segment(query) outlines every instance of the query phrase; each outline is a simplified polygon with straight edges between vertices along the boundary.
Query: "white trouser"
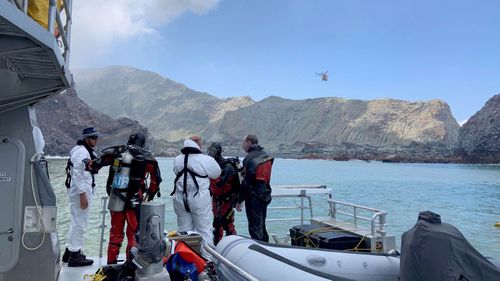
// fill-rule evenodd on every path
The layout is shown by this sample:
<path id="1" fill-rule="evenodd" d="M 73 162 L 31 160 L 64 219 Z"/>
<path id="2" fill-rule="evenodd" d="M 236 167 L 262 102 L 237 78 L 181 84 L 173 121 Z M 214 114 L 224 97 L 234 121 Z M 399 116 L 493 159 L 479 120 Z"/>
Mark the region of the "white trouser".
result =
<path id="1" fill-rule="evenodd" d="M 66 246 L 69 251 L 75 252 L 81 250 L 83 246 L 84 242 L 84 232 L 86 228 L 88 221 L 88 216 L 92 197 L 87 194 L 87 199 L 89 204 L 86 210 L 81 209 L 80 204 L 80 196 L 72 196 L 69 198 L 69 202 L 71 213 L 71 220 L 67 238 Z"/>
<path id="2" fill-rule="evenodd" d="M 203 189 L 194 197 L 195 192 L 188 192 L 188 205 L 190 209 L 190 213 L 186 211 L 182 197 L 182 192 L 178 191 L 174 194 L 173 201 L 174 210 L 177 216 L 178 231 L 194 231 L 201 235 L 204 243 L 206 243 L 211 246 L 214 246 L 213 241 L 213 229 L 212 225 L 213 221 L 212 205 L 210 193 L 208 189 Z M 204 257 L 208 257 L 208 255 L 202 247 L 202 253 Z"/>

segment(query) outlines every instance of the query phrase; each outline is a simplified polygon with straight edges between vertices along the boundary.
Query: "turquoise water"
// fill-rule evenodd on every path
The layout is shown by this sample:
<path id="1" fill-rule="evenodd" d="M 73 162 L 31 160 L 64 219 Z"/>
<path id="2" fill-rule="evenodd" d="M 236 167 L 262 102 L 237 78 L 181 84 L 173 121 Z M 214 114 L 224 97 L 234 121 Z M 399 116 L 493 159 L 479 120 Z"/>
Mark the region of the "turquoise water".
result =
<path id="1" fill-rule="evenodd" d="M 431 210 L 441 215 L 442 221 L 457 226 L 472 245 L 485 255 L 500 259 L 500 227 L 495 227 L 494 223 L 500 221 L 500 165 L 425 164 L 381 163 L 382 162 L 307 160 L 275 159 L 271 185 L 323 184 L 333 189 L 334 199 L 371 207 L 387 211 L 388 234 L 394 235 L 399 247 L 401 234 L 412 227 L 416 221 L 419 211 Z M 69 211 L 64 183 L 64 168 L 66 159 L 49 159 L 49 171 L 52 184 L 56 192 L 58 207 L 58 231 L 60 240 L 64 246 L 69 220 Z M 105 196 L 105 184 L 107 172 L 107 167 L 98 174 L 95 197 L 91 207 L 91 216 L 86 238 L 85 253 L 92 256 L 99 255 L 99 232 L 97 227 L 101 221 L 99 213 L 101 209 L 100 197 Z M 176 220 L 168 194 L 172 191 L 174 176 L 172 170 L 173 158 L 158 158 L 163 181 L 161 186 L 162 200 L 166 200 L 166 230 L 176 230 Z M 316 216 L 326 216 L 326 199 L 320 196 L 314 198 Z M 236 213 L 236 227 L 240 234 L 247 235 L 245 213 Z M 288 229 L 288 224 L 269 224 L 269 232 L 284 236 Z M 297 211 L 270 212 L 269 217 L 297 217 Z M 280 201 L 276 200 L 270 206 L 280 205 Z M 109 215 L 106 215 L 107 225 L 109 225 Z M 299 224 L 298 220 L 291 225 Z M 109 235 L 106 230 L 105 239 Z"/>

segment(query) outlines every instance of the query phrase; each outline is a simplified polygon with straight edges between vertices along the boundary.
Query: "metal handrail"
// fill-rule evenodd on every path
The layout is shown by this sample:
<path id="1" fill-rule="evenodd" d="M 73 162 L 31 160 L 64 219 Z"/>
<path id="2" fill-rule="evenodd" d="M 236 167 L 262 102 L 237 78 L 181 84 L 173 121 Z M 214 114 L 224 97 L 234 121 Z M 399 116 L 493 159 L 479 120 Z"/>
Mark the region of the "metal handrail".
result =
<path id="1" fill-rule="evenodd" d="M 104 238 L 104 233 L 107 226 L 105 223 L 105 220 L 107 212 L 107 204 L 108 196 L 103 196 L 102 198 L 101 196 L 102 206 L 102 210 L 98 213 L 100 213 L 102 217 L 101 221 L 101 225 L 97 227 L 100 229 L 100 234 L 99 253 L 99 254 L 100 259 L 103 255 L 102 256 L 103 250 L 103 245 L 106 240 Z"/>
<path id="2" fill-rule="evenodd" d="M 282 185 L 278 186 L 273 186 L 273 192 L 281 194 L 272 194 L 272 198 L 300 198 L 300 205 L 284 206 L 272 207 L 268 207 L 268 210 L 287 209 L 300 209 L 300 217 L 284 218 L 267 218 L 265 222 L 288 221 L 293 221 L 300 220 L 301 224 L 304 224 L 304 219 L 305 217 L 304 210 L 309 210 L 310 218 L 314 217 L 313 209 L 312 205 L 311 196 L 307 193 L 314 194 L 328 194 L 329 198 L 331 198 L 331 190 L 326 189 L 326 185 Z M 305 206 L 304 198 L 308 201 L 308 206 Z"/>
<path id="3" fill-rule="evenodd" d="M 48 24 L 47 29 L 51 34 L 55 34 L 55 28 L 57 27 L 58 32 L 61 38 L 63 51 L 64 65 L 64 69 L 69 70 L 70 44 L 71 31 L 72 19 L 72 6 L 73 0 L 63 0 L 63 4 L 60 11 L 57 10 L 57 5 L 56 0 L 49 0 L 48 19 Z M 25 14 L 28 14 L 28 4 L 29 0 L 11 0 L 7 1 L 14 5 Z M 65 15 L 65 23 L 63 23 L 61 16 L 62 11 Z"/>
<path id="4" fill-rule="evenodd" d="M 357 225 L 358 220 L 366 221 L 370 222 L 370 227 L 371 235 L 378 233 L 382 234 L 382 236 L 385 236 L 386 218 L 387 212 L 373 208 L 368 207 L 349 203 L 330 199 L 328 201 L 330 205 L 330 216 L 336 220 L 338 214 L 349 216 L 354 219 L 354 225 Z M 337 210 L 337 205 L 347 206 L 353 208 L 353 212 L 351 213 L 341 211 Z M 359 209 L 367 211 L 374 212 L 374 214 L 369 218 L 357 214 Z M 378 218 L 378 229 L 376 229 L 376 222 Z"/>

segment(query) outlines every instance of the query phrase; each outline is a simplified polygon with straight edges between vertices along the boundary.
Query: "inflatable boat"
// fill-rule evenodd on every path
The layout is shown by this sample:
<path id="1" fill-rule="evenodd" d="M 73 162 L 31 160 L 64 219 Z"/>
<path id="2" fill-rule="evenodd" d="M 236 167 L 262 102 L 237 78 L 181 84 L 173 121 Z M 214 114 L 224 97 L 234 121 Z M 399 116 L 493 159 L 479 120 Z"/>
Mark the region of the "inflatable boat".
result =
<path id="1" fill-rule="evenodd" d="M 239 236 L 226 236 L 216 247 L 217 252 L 232 263 L 259 280 L 349 280 L 372 281 L 398 281 L 400 259 L 396 251 L 394 255 L 384 254 L 359 253 L 326 249 L 301 247 L 266 243 Z M 218 265 L 221 274 L 228 280 L 244 280 L 228 266 Z"/>

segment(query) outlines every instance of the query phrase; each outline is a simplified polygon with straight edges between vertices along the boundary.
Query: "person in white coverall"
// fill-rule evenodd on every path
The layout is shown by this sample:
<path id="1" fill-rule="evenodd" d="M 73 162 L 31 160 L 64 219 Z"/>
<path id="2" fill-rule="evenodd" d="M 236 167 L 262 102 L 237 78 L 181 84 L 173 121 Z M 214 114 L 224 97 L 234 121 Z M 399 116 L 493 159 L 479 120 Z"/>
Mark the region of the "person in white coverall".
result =
<path id="1" fill-rule="evenodd" d="M 82 139 L 78 140 L 77 144 L 70 152 L 70 157 L 67 168 L 70 172 L 69 180 L 66 181 L 68 189 L 69 200 L 69 204 L 71 212 L 71 220 L 66 243 L 66 250 L 62 258 L 63 262 L 68 262 L 69 267 L 87 266 L 92 264 L 93 260 L 87 259 L 81 250 L 84 243 L 84 234 L 88 219 L 90 203 L 92 199 L 94 186 L 94 174 L 98 172 L 92 169 L 92 159 L 96 158 L 93 149 L 96 146 L 98 135 L 97 131 L 92 127 L 83 130 Z"/>
<path id="2" fill-rule="evenodd" d="M 201 138 L 198 136 L 193 136 L 184 141 L 184 145 L 181 150 L 181 154 L 174 159 L 174 165 L 173 170 L 176 175 L 174 190 L 171 195 L 173 196 L 173 205 L 177 218 L 178 231 L 194 231 L 201 235 L 204 243 L 213 245 L 213 241 L 212 222 L 213 218 L 210 192 L 209 188 L 210 184 L 210 179 L 215 179 L 219 177 L 221 173 L 220 167 L 214 158 L 201 153 Z M 202 246 L 202 254 L 207 257 L 207 255 Z"/>

